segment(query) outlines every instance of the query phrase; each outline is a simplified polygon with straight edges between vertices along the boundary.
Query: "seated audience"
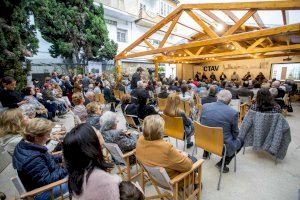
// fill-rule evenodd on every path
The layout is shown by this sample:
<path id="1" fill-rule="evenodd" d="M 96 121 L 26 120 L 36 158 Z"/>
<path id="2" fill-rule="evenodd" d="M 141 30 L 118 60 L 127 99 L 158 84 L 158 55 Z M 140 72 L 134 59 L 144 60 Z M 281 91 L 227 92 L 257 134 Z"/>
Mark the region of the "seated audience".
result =
<path id="1" fill-rule="evenodd" d="M 123 114 L 130 115 L 137 115 L 137 109 L 139 107 L 135 104 L 131 103 L 131 95 L 129 94 L 124 94 L 121 99 L 122 104 L 121 105 L 121 109 L 123 113 Z"/>
<path id="2" fill-rule="evenodd" d="M 145 88 L 146 88 L 146 84 L 143 83 L 143 81 L 138 81 L 137 84 L 137 88 L 133 89 L 131 92 L 131 102 L 137 104 L 138 104 L 138 96 L 146 96 L 148 100 L 150 98 L 150 94 L 149 93 Z"/>
<path id="3" fill-rule="evenodd" d="M 95 101 L 95 93 L 92 91 L 87 91 L 84 97 L 85 100 L 84 104 L 85 106 L 90 103 Z"/>
<path id="4" fill-rule="evenodd" d="M 185 101 L 190 101 L 192 98 L 188 91 L 188 85 L 184 84 L 181 86 L 181 94 L 179 94 L 180 100 Z"/>
<path id="5" fill-rule="evenodd" d="M 47 152 L 47 148 L 44 146 L 50 138 L 50 133 L 53 127 L 53 123 L 51 121 L 44 119 L 35 118 L 30 120 L 25 132 L 23 134 L 24 139 L 20 141 L 16 147 L 14 152 L 12 161 L 13 163 L 13 167 L 17 170 L 19 178 L 20 178 L 26 190 L 29 191 L 47 185 L 64 178 L 68 175 L 67 170 L 59 164 L 62 162 L 62 155 L 51 155 Z M 50 199 L 51 193 L 48 191 L 40 194 L 35 197 L 35 199 Z M 61 193 L 60 186 L 54 187 L 54 197 L 58 197 Z M 66 184 L 62 184 L 62 190 L 64 193 L 67 192 L 68 188 Z"/>
<path id="6" fill-rule="evenodd" d="M 140 189 L 135 186 L 132 182 L 128 181 L 122 181 L 119 186 L 120 196 L 120 200 L 144 200 L 145 198 L 143 194 Z"/>
<path id="7" fill-rule="evenodd" d="M 95 87 L 93 91 L 95 94 L 100 94 L 101 93 L 100 84 L 99 82 L 95 82 Z"/>
<path id="8" fill-rule="evenodd" d="M 225 89 L 231 92 L 232 96 L 232 99 L 238 99 L 238 87 L 234 87 L 234 84 L 232 82 L 228 81 L 227 81 L 225 85 Z"/>
<path id="9" fill-rule="evenodd" d="M 146 117 L 143 123 L 143 135 L 139 137 L 138 142 L 137 140 L 136 155 L 137 159 L 142 163 L 149 166 L 154 166 L 165 167 L 166 171 L 171 179 L 180 173 L 189 171 L 193 165 L 193 161 L 186 155 L 180 152 L 175 148 L 174 148 L 172 144 L 168 142 L 163 140 L 164 130 L 164 120 L 158 115 L 152 115 L 147 117 Z"/>
<path id="10" fill-rule="evenodd" d="M 137 134 L 132 134 L 129 132 L 125 131 L 121 129 L 117 129 L 117 125 L 118 121 L 117 116 L 115 113 L 108 111 L 101 116 L 100 121 L 101 128 L 100 131 L 106 143 L 113 143 L 117 144 L 123 153 L 133 150 L 136 146 L 136 143 L 138 136 Z"/>
<path id="11" fill-rule="evenodd" d="M 16 81 L 14 78 L 7 76 L 3 78 L 2 77 L 1 83 L 3 88 L 4 89 L 0 90 L 0 102 L 1 102 L 3 107 L 13 108 L 17 108 L 22 105 L 28 103 L 28 101 L 27 100 L 23 100 L 20 93 L 19 92 L 15 90 L 16 86 Z"/>
<path id="12" fill-rule="evenodd" d="M 35 91 L 33 87 L 26 87 L 23 92 L 25 96 L 24 99 L 28 101 L 28 104 L 32 105 L 34 108 L 36 112 L 37 117 L 42 117 L 47 118 L 48 116 L 48 111 L 43 104 L 38 101 L 34 95 L 35 95 Z"/>
<path id="13" fill-rule="evenodd" d="M 235 155 L 235 152 L 239 152 L 243 145 L 243 141 L 242 141 L 237 137 L 239 133 L 238 123 L 239 113 L 228 105 L 230 103 L 232 96 L 229 90 L 221 90 L 217 95 L 217 102 L 209 103 L 203 105 L 203 109 L 201 114 L 200 123 L 206 126 L 215 127 L 222 127 L 223 129 L 224 144 L 225 144 L 227 150 L 226 153 L 225 162 L 224 166 L 223 173 L 229 172 L 229 168 L 227 166 Z M 216 165 L 217 168 L 221 170 L 222 162 L 222 158 Z"/>
<path id="14" fill-rule="evenodd" d="M 81 92 L 77 92 L 72 95 L 72 103 L 75 105 L 73 110 L 74 114 L 78 116 L 81 121 L 81 122 L 85 122 L 87 118 L 87 111 L 85 106 L 84 105 L 84 101 L 85 101 L 82 93 Z"/>
<path id="15" fill-rule="evenodd" d="M 168 97 L 169 93 L 168 94 L 167 86 L 166 85 L 162 85 L 161 87 L 161 91 L 162 92 L 158 93 L 158 98 L 164 98 L 164 99 Z"/>
<path id="16" fill-rule="evenodd" d="M 24 133 L 25 129 L 28 124 L 28 117 L 24 115 L 23 114 L 21 109 L 20 108 L 16 108 L 14 109 L 10 109 L 3 111 L 0 115 L 0 145 L 11 155 L 13 155 L 14 150 L 17 145 L 22 139 L 22 134 Z"/>
<path id="17" fill-rule="evenodd" d="M 208 92 L 208 96 L 201 99 L 201 103 L 203 104 L 215 102 L 217 101 L 216 95 L 217 93 L 217 86 L 215 85 L 211 85 Z"/>
<path id="18" fill-rule="evenodd" d="M 281 113 L 281 109 L 280 105 L 275 102 L 269 90 L 264 88 L 257 92 L 257 96 L 255 102 L 251 105 L 250 109 L 255 111 L 262 112 L 280 113 Z"/>
<path id="19" fill-rule="evenodd" d="M 108 170 L 113 168 L 112 164 L 106 162 L 101 147 L 102 144 L 100 135 L 89 124 L 85 123 L 79 125 L 71 130 L 65 137 L 63 143 L 63 153 L 66 165 L 69 175 L 68 177 L 69 193 L 73 200 L 85 199 L 110 200 L 115 200 L 120 198 L 119 185 L 122 180 L 118 175 L 108 173 Z"/>
<path id="20" fill-rule="evenodd" d="M 260 83 L 256 81 L 255 83 L 254 81 L 253 87 L 254 88 L 250 90 L 253 92 L 254 95 L 253 98 L 255 101 L 257 94 L 257 93 L 260 89 L 261 88 L 261 84 Z"/>
<path id="21" fill-rule="evenodd" d="M 182 117 L 184 125 L 184 129 L 187 140 L 187 148 L 189 148 L 193 146 L 193 142 L 191 142 L 191 138 L 194 133 L 194 128 L 193 121 L 189 118 L 186 116 L 185 112 L 179 109 L 180 99 L 178 95 L 174 93 L 172 94 L 170 94 L 167 99 L 167 103 L 164 111 L 162 112 L 166 115 L 172 117 Z"/>
<path id="22" fill-rule="evenodd" d="M 44 86 L 44 89 L 42 95 L 43 100 L 45 103 L 49 103 L 54 104 L 58 111 L 59 111 L 59 115 L 62 115 L 67 113 L 66 106 L 64 102 L 58 100 L 54 95 L 52 91 L 52 86 L 48 83 L 47 82 Z"/>
<path id="23" fill-rule="evenodd" d="M 120 102 L 120 100 L 116 99 L 116 98 L 111 90 L 110 85 L 111 84 L 107 81 L 105 81 L 103 82 L 104 86 L 103 92 L 105 100 L 109 103 L 111 103 L 111 107 L 110 111 L 115 112 L 116 112 L 115 108 L 117 107 Z"/>
<path id="24" fill-rule="evenodd" d="M 100 118 L 102 114 L 102 111 L 99 103 L 95 102 L 90 102 L 86 107 L 88 115 L 87 118 L 86 123 L 87 123 L 94 127 L 98 130 L 100 130 L 101 126 L 100 125 Z"/>
<path id="25" fill-rule="evenodd" d="M 248 81 L 244 81 L 243 85 L 242 87 L 238 89 L 238 96 L 241 97 L 251 97 L 251 99 L 253 98 L 254 94 L 251 90 L 248 89 L 249 85 L 249 82 Z M 242 103 L 244 103 L 243 101 Z"/>
<path id="26" fill-rule="evenodd" d="M 147 105 L 147 101 L 148 99 L 145 93 L 141 93 L 137 98 L 138 106 L 137 110 L 137 114 L 138 118 L 143 119 L 147 116 L 155 114 L 157 114 L 157 112 L 153 106 L 149 105 Z"/>
<path id="27" fill-rule="evenodd" d="M 282 100 L 283 96 L 284 98 L 285 92 L 281 87 L 280 89 L 281 84 L 280 81 L 276 80 L 272 83 L 272 88 L 276 88 L 278 91 L 278 95 L 274 98 L 281 98 Z"/>

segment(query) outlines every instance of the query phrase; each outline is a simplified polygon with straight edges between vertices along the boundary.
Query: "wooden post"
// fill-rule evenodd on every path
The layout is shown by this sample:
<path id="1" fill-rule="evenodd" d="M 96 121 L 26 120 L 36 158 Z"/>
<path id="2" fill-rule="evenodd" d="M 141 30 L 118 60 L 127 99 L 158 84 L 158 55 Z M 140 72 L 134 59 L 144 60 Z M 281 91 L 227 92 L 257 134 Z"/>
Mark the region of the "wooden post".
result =
<path id="1" fill-rule="evenodd" d="M 120 61 L 119 60 L 115 60 L 116 72 L 117 76 L 117 80 L 119 83 L 122 79 L 121 69 L 122 71 L 121 66 L 119 63 Z"/>

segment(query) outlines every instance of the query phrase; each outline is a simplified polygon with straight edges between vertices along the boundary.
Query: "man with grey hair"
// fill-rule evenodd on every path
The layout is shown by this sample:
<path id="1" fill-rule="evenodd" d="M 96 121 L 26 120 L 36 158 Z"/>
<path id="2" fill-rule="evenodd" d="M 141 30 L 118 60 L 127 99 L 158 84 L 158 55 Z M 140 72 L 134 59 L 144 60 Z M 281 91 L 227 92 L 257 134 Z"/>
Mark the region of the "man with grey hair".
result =
<path id="1" fill-rule="evenodd" d="M 235 155 L 235 152 L 239 152 L 243 145 L 243 141 L 238 138 L 239 131 L 238 124 L 239 113 L 235 110 L 229 106 L 229 104 L 232 98 L 230 91 L 226 90 L 221 90 L 217 95 L 217 102 L 209 103 L 203 105 L 203 109 L 201 114 L 200 123 L 206 126 L 213 127 L 223 127 L 223 133 L 224 143 L 226 147 L 223 149 L 223 153 L 226 153 L 224 164 L 223 173 L 229 172 L 229 168 L 227 166 Z M 220 171 L 222 167 L 223 158 L 215 165 Z"/>
<path id="2" fill-rule="evenodd" d="M 281 84 L 280 81 L 276 80 L 272 83 L 272 88 L 276 88 L 278 92 L 278 95 L 275 97 L 273 98 L 283 98 L 285 94 L 285 91 L 281 88 L 280 87 Z"/>
<path id="3" fill-rule="evenodd" d="M 88 91 L 87 93 L 86 91 L 85 97 L 84 95 L 85 100 L 84 104 L 85 106 L 90 103 L 94 101 L 95 99 L 94 100 L 95 96 L 95 93 L 92 91 Z"/>
<path id="4" fill-rule="evenodd" d="M 137 88 L 133 89 L 131 92 L 131 102 L 135 104 L 138 104 L 137 99 L 138 96 L 145 96 L 146 98 L 150 98 L 150 94 L 149 93 L 145 88 L 146 88 L 146 84 L 142 81 L 138 81 L 137 84 Z"/>

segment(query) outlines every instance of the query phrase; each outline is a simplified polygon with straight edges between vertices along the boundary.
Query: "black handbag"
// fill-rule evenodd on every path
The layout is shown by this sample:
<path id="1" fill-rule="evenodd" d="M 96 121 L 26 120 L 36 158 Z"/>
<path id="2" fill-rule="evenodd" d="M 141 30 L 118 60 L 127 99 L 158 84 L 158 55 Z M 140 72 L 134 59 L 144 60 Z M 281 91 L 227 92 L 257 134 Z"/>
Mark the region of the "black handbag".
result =
<path id="1" fill-rule="evenodd" d="M 289 101 L 287 109 L 288 112 L 293 112 L 293 108 L 290 101 Z"/>

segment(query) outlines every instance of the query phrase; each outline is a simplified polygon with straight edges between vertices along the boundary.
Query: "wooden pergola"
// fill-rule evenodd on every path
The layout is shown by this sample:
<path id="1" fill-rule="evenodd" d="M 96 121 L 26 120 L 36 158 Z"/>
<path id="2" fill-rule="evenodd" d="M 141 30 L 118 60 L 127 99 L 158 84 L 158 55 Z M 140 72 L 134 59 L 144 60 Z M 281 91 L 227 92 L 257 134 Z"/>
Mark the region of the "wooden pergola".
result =
<path id="1" fill-rule="evenodd" d="M 294 1 L 277 1 L 255 2 L 233 3 L 185 4 L 181 5 L 117 55 L 115 57 L 116 69 L 120 78 L 121 72 L 120 60 L 130 58 L 142 58 L 153 59 L 157 76 L 158 68 L 159 63 L 201 63 L 215 61 L 250 59 L 296 55 L 300 55 L 300 23 L 290 24 L 289 25 L 286 10 L 300 10 L 300 0 Z M 283 24 L 275 27 L 269 27 L 264 23 L 258 11 L 278 11 L 281 13 Z M 148 41 L 150 37 L 159 32 L 164 32 L 164 35 L 158 45 L 154 45 Z M 195 22 L 198 27 L 189 25 L 179 20 L 183 14 L 187 15 Z M 227 23 L 219 16 L 215 14 L 215 11 L 222 12 L 234 22 L 230 24 Z M 184 27 L 191 30 L 189 35 L 181 35 L 176 32 L 179 26 Z M 169 40 L 170 36 L 183 38 L 177 44 L 172 44 Z M 243 25 L 252 17 L 257 25 L 255 26 Z M 235 15 L 233 11 L 244 11 L 245 14 L 240 18 Z M 136 51 L 136 47 L 143 47 L 145 50 Z M 222 31 L 217 30 L 216 26 L 222 26 Z"/>

